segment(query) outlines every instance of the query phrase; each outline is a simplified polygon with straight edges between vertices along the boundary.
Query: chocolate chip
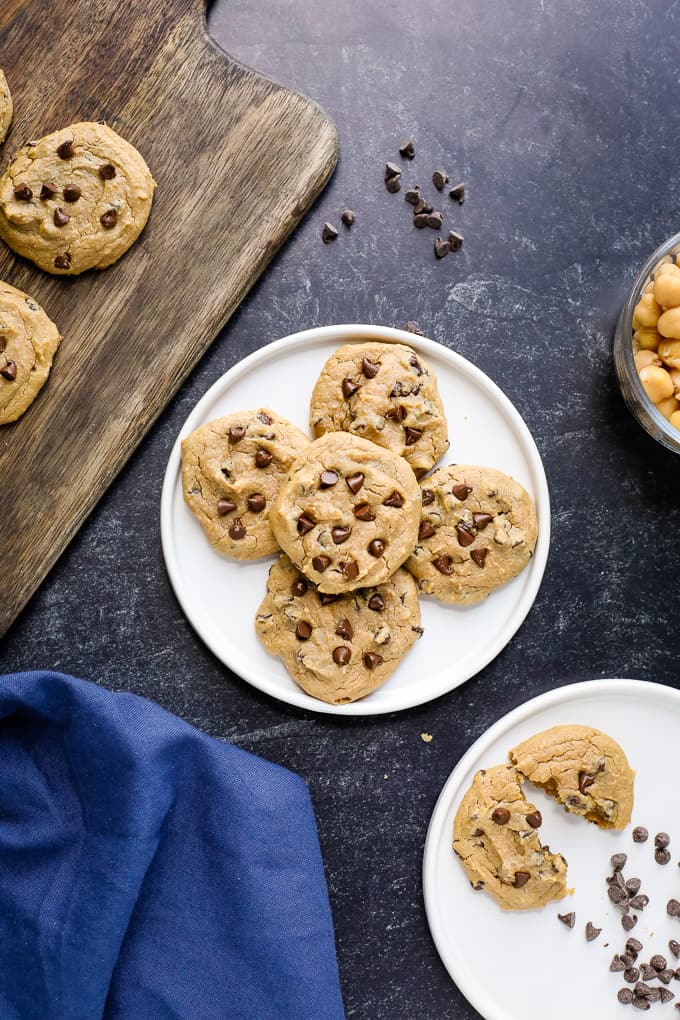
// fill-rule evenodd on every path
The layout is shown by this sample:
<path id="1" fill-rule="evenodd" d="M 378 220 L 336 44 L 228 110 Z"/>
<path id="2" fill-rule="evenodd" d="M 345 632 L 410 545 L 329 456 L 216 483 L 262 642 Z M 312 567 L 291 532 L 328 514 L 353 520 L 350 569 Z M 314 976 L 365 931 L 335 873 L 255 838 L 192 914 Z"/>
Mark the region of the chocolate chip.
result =
<path id="1" fill-rule="evenodd" d="M 638 918 L 637 915 L 624 914 L 621 918 L 621 924 L 623 929 L 628 932 L 633 929 L 637 923 Z"/>
<path id="2" fill-rule="evenodd" d="M 421 198 L 419 187 L 416 185 L 414 188 L 407 190 L 404 197 L 406 202 L 414 206 L 417 205 Z"/>
<path id="3" fill-rule="evenodd" d="M 351 641 L 353 637 L 353 629 L 350 622 L 347 618 L 343 618 L 336 627 L 335 634 L 348 641 Z"/>
<path id="4" fill-rule="evenodd" d="M 680 917 L 680 902 L 676 899 L 669 899 L 666 906 L 667 914 L 672 917 Z"/>
<path id="5" fill-rule="evenodd" d="M 625 970 L 623 976 L 626 981 L 631 984 L 635 984 L 638 980 L 640 976 L 640 970 L 636 967 L 632 967 Z"/>
<path id="6" fill-rule="evenodd" d="M 660 832 L 655 835 L 654 839 L 654 843 L 656 847 L 663 849 L 667 848 L 670 843 L 670 838 L 668 834 L 664 832 Z"/>
<path id="7" fill-rule="evenodd" d="M 624 853 L 617 853 L 611 856 L 610 861 L 612 867 L 615 872 L 621 872 L 626 863 L 627 859 L 627 855 Z"/>
<path id="8" fill-rule="evenodd" d="M 70 215 L 66 214 L 60 207 L 55 207 L 53 214 L 53 221 L 56 226 L 61 227 L 66 225 L 70 220 Z"/>
<path id="9" fill-rule="evenodd" d="M 58 146 L 56 151 L 59 157 L 64 160 L 72 158 L 74 154 L 74 149 L 73 140 L 71 139 L 65 141 Z"/>
<path id="10" fill-rule="evenodd" d="M 616 904 L 620 903 L 623 900 L 627 899 L 626 892 L 616 885 L 610 885 L 608 891 L 608 896 L 611 901 Z"/>
<path id="11" fill-rule="evenodd" d="M 456 252 L 461 248 L 464 239 L 462 234 L 452 230 L 449 233 L 447 241 L 451 252 Z"/>
<path id="12" fill-rule="evenodd" d="M 422 505 L 423 507 L 431 505 L 434 501 L 435 498 L 434 493 L 431 489 L 423 488 L 421 491 Z"/>
<path id="13" fill-rule="evenodd" d="M 487 513 L 473 513 L 473 523 L 478 530 L 484 530 L 493 519 L 493 516 Z"/>
<path id="14" fill-rule="evenodd" d="M 491 817 L 492 821 L 501 826 L 505 825 L 509 822 L 511 815 L 510 811 L 506 808 L 502 807 L 498 807 L 492 812 Z"/>
<path id="15" fill-rule="evenodd" d="M 632 836 L 634 843 L 644 843 L 648 838 L 648 830 L 642 826 L 638 826 L 633 829 Z"/>
<path id="16" fill-rule="evenodd" d="M 404 500 L 400 493 L 395 490 L 383 501 L 383 505 L 390 507 L 397 508 L 401 508 L 404 504 Z"/>
<path id="17" fill-rule="evenodd" d="M 331 535 L 334 543 L 337 545 L 344 543 L 349 537 L 352 531 L 351 527 L 345 526 L 336 526 L 331 529 Z"/>
<path id="18" fill-rule="evenodd" d="M 369 543 L 368 548 L 368 553 L 377 559 L 383 555 L 385 548 L 385 544 L 383 540 L 376 538 Z"/>
<path id="19" fill-rule="evenodd" d="M 665 968 L 664 970 L 660 971 L 657 975 L 658 978 L 663 984 L 668 985 L 675 975 L 675 971 L 669 968 Z"/>
<path id="20" fill-rule="evenodd" d="M 257 450 L 255 457 L 255 463 L 258 468 L 265 468 L 272 462 L 273 458 L 272 453 L 264 449 L 261 448 Z"/>
<path id="21" fill-rule="evenodd" d="M 622 1004 L 630 1004 L 633 1000 L 633 993 L 630 989 L 626 988 L 622 988 L 617 992 L 617 997 L 618 1001 Z"/>
<path id="22" fill-rule="evenodd" d="M 443 171 L 435 170 L 432 176 L 432 181 L 435 187 L 438 191 L 442 191 L 445 185 L 448 183 L 449 179 L 448 175 Z"/>
<path id="23" fill-rule="evenodd" d="M 414 215 L 430 214 L 433 210 L 433 206 L 423 198 L 421 197 L 419 201 L 414 208 Z"/>
<path id="24" fill-rule="evenodd" d="M 304 535 L 310 532 L 315 527 L 316 523 L 313 519 L 303 514 L 298 518 L 297 525 L 297 530 L 300 535 Z"/>
<path id="25" fill-rule="evenodd" d="M 574 929 L 576 916 L 575 912 L 569 912 L 564 914 L 558 914 L 557 916 L 560 921 L 566 926 L 571 929 Z"/>
<path id="26" fill-rule="evenodd" d="M 18 201 L 30 201 L 34 195 L 30 187 L 25 184 L 15 185 L 13 190 L 14 196 Z"/>
<path id="27" fill-rule="evenodd" d="M 449 191 L 449 195 L 453 200 L 458 201 L 462 205 L 464 201 L 465 197 L 465 186 L 464 182 L 461 182 L 456 185 Z"/>
<path id="28" fill-rule="evenodd" d="M 396 193 L 400 191 L 401 187 L 401 181 L 400 176 L 395 176 L 385 181 L 385 186 L 387 191 L 391 193 Z"/>
<path id="29" fill-rule="evenodd" d="M 453 486 L 452 493 L 457 499 L 464 502 L 472 491 L 472 487 L 461 483 L 460 483 Z"/>
<path id="30" fill-rule="evenodd" d="M 53 198 L 57 193 L 57 187 L 53 183 L 49 182 L 43 182 L 40 193 L 40 200 L 47 200 Z"/>
<path id="31" fill-rule="evenodd" d="M 463 547 L 467 547 L 474 542 L 474 535 L 471 531 L 469 525 L 462 521 L 461 523 L 457 524 L 455 528 L 459 544 Z"/>
<path id="32" fill-rule="evenodd" d="M 246 530 L 240 518 L 236 518 L 228 531 L 229 536 L 234 540 L 240 540 L 246 536 Z"/>
<path id="33" fill-rule="evenodd" d="M 370 671 L 373 670 L 383 663 L 383 657 L 377 653 L 371 652 L 366 652 L 363 656 L 363 662 L 366 669 Z"/>
<path id="34" fill-rule="evenodd" d="M 625 969 L 633 965 L 635 958 L 638 954 L 635 954 L 624 952 L 620 957 L 624 964 L 624 969 Z"/>
<path id="35" fill-rule="evenodd" d="M 423 332 L 415 321 L 410 320 L 404 324 L 403 329 L 408 332 L 415 334 L 415 335 L 424 336 Z"/>
<path id="36" fill-rule="evenodd" d="M 675 996 L 668 988 L 663 988 L 658 991 L 660 991 L 660 1002 L 665 1003 L 671 1001 Z"/>
<path id="37" fill-rule="evenodd" d="M 358 577 L 359 571 L 359 567 L 355 560 L 350 560 L 341 564 L 341 569 L 345 578 L 349 580 L 354 580 Z"/>
<path id="38" fill-rule="evenodd" d="M 445 257 L 450 253 L 451 249 L 449 241 L 444 241 L 441 237 L 437 237 L 434 242 L 434 252 L 438 260 Z"/>
<path id="39" fill-rule="evenodd" d="M 55 257 L 53 265 L 54 264 L 55 268 L 62 269 L 69 269 L 71 265 L 71 256 L 69 252 L 65 252 Z"/>
<path id="40" fill-rule="evenodd" d="M 362 372 L 365 377 L 371 379 L 376 377 L 380 369 L 380 365 L 372 362 L 365 356 L 362 361 Z"/>
<path id="41" fill-rule="evenodd" d="M 0 371 L 0 375 L 6 380 L 10 382 L 14 381 L 16 379 L 17 371 L 17 366 L 15 361 L 9 358 L 6 363 Z"/>
<path id="42" fill-rule="evenodd" d="M 373 611 L 380 612 L 384 611 L 385 607 L 384 601 L 380 594 L 374 593 L 368 600 L 367 604 L 369 609 Z"/>
<path id="43" fill-rule="evenodd" d="M 483 548 L 472 550 L 470 554 L 472 560 L 479 568 L 483 568 L 485 564 L 485 560 L 488 552 L 488 549 Z"/>
<path id="44" fill-rule="evenodd" d="M 323 555 L 319 556 L 313 557 L 312 562 L 313 569 L 318 572 L 323 573 L 330 566 L 331 560 L 329 557 Z"/>
<path id="45" fill-rule="evenodd" d="M 671 952 L 676 959 L 680 959 L 680 942 L 674 940 L 670 940 L 668 944 Z"/>
<path id="46" fill-rule="evenodd" d="M 107 163 L 100 166 L 98 170 L 99 176 L 104 180 L 109 180 L 113 179 L 116 175 L 116 171 L 114 165 Z"/>
<path id="47" fill-rule="evenodd" d="M 632 1003 L 633 1007 L 643 1011 L 651 1009 L 650 1003 L 646 999 L 638 998 L 633 998 Z"/>
<path id="48" fill-rule="evenodd" d="M 654 980 L 657 977 L 657 973 L 651 965 L 643 962 L 640 966 L 640 972 L 644 981 Z"/>
<path id="49" fill-rule="evenodd" d="M 528 882 L 530 877 L 529 873 L 522 871 L 516 871 L 513 884 L 515 888 L 521 888 Z"/>
<path id="50" fill-rule="evenodd" d="M 384 417 L 399 424 L 403 421 L 406 415 L 406 410 L 403 405 L 398 405 L 385 412 Z"/>
<path id="51" fill-rule="evenodd" d="M 594 940 L 598 937 L 601 932 L 602 928 L 597 928 L 589 921 L 586 925 L 585 932 L 587 941 L 590 942 Z"/>
<path id="52" fill-rule="evenodd" d="M 322 231 L 322 240 L 324 244 L 328 244 L 334 241 L 338 236 L 338 230 L 330 223 L 328 222 L 324 224 Z"/>
<path id="53" fill-rule="evenodd" d="M 416 228 L 421 229 L 427 227 L 428 223 L 428 214 L 423 212 L 421 213 L 416 213 L 414 216 L 413 222 Z"/>
<path id="54" fill-rule="evenodd" d="M 415 146 L 412 139 L 406 139 L 399 148 L 399 152 L 402 157 L 411 160 L 415 157 Z"/>
<path id="55" fill-rule="evenodd" d="M 311 625 L 305 621 L 299 621 L 296 627 L 295 634 L 299 641 L 307 641 L 311 637 L 312 631 Z"/>
<path id="56" fill-rule="evenodd" d="M 337 473 L 331 470 L 324 470 L 320 476 L 320 487 L 324 489 L 332 487 L 336 485 L 339 479 L 339 477 Z"/>
<path id="57" fill-rule="evenodd" d="M 419 360 L 415 354 L 409 358 L 409 365 L 415 369 L 417 376 L 422 376 L 423 372 L 422 366 Z"/>
<path id="58" fill-rule="evenodd" d="M 453 562 L 450 556 L 442 555 L 432 561 L 434 567 L 441 573 L 446 576 L 451 576 L 454 572 Z"/>
<path id="59" fill-rule="evenodd" d="M 635 896 L 630 899 L 630 906 L 634 909 L 642 911 L 649 903 L 649 897 L 644 894 L 640 894 Z"/>
<path id="60" fill-rule="evenodd" d="M 234 445 L 240 442 L 244 437 L 246 433 L 245 427 L 236 426 L 229 429 L 228 434 L 229 444 Z"/>
<path id="61" fill-rule="evenodd" d="M 595 776 L 584 771 L 580 771 L 578 779 L 578 787 L 581 794 L 585 794 L 587 789 L 592 786 L 595 780 Z"/>
<path id="62" fill-rule="evenodd" d="M 319 599 L 322 606 L 326 606 L 337 601 L 340 597 L 340 595 L 327 593 L 317 592 Z"/>
<path id="63" fill-rule="evenodd" d="M 405 444 L 407 447 L 415 444 L 422 436 L 422 430 L 415 429 L 410 427 L 405 427 L 404 431 L 405 433 Z"/>
<path id="64" fill-rule="evenodd" d="M 291 585 L 291 592 L 294 597 L 303 597 L 308 591 L 308 583 L 304 578 L 299 577 L 293 581 Z"/>
<path id="65" fill-rule="evenodd" d="M 649 962 L 651 967 L 657 972 L 662 971 L 666 969 L 666 959 L 660 954 L 656 954 L 652 956 Z"/>
<path id="66" fill-rule="evenodd" d="M 232 512 L 236 509 L 236 504 L 230 500 L 222 498 L 218 501 L 217 506 L 217 511 L 220 516 L 224 516 Z"/>
<path id="67" fill-rule="evenodd" d="M 64 187 L 63 194 L 65 201 L 72 203 L 78 201 L 81 196 L 81 190 L 77 185 L 69 184 Z"/>
<path id="68" fill-rule="evenodd" d="M 256 513 L 260 513 L 266 508 L 266 499 L 262 493 L 254 493 L 247 497 L 247 505 L 251 512 Z"/>
<path id="69" fill-rule="evenodd" d="M 351 650 L 346 646 L 342 645 L 337 647 L 333 650 L 332 657 L 335 663 L 339 666 L 343 666 L 349 664 L 351 657 Z"/>
<path id="70" fill-rule="evenodd" d="M 606 883 L 609 885 L 613 884 L 618 886 L 621 890 L 626 891 L 625 883 L 623 875 L 619 872 L 615 872 L 611 876 L 606 877 Z"/>
<path id="71" fill-rule="evenodd" d="M 656 848 L 654 856 L 657 863 L 661 865 L 665 865 L 669 863 L 671 859 L 671 855 L 669 851 L 661 848 Z"/>
<path id="72" fill-rule="evenodd" d="M 423 540 L 427 539 L 431 537 L 436 533 L 436 529 L 434 527 L 430 522 L 426 521 L 422 521 L 419 529 L 418 538 L 419 540 Z"/>
<path id="73" fill-rule="evenodd" d="M 262 422 L 262 423 L 266 425 L 270 425 L 273 423 L 273 419 L 268 415 L 263 412 L 257 415 L 258 420 Z"/>
<path id="74" fill-rule="evenodd" d="M 526 815 L 526 822 L 531 828 L 536 829 L 540 827 L 542 823 L 542 816 L 540 810 L 536 810 Z"/>
<path id="75" fill-rule="evenodd" d="M 636 955 L 643 950 L 643 945 L 637 938 L 631 937 L 626 941 L 625 948 L 627 952 Z"/>
<path id="76" fill-rule="evenodd" d="M 345 226 L 350 227 L 356 222 L 356 214 L 350 209 L 344 209 L 341 215 L 341 220 Z"/>
<path id="77" fill-rule="evenodd" d="M 359 389 L 358 385 L 353 382 L 351 378 L 347 377 L 342 381 L 342 389 L 343 395 L 346 399 L 350 399 Z"/>
<path id="78" fill-rule="evenodd" d="M 387 162 L 385 165 L 385 172 L 384 176 L 386 181 L 392 179 L 401 175 L 401 168 L 397 165 L 391 162 Z"/>
<path id="79" fill-rule="evenodd" d="M 361 503 L 354 507 L 353 512 L 356 518 L 362 521 L 367 522 L 373 521 L 377 518 L 375 512 L 369 503 Z"/>
<path id="80" fill-rule="evenodd" d="M 443 223 L 443 217 L 441 213 L 437 211 L 427 215 L 427 226 L 433 229 L 439 230 Z"/>
<path id="81" fill-rule="evenodd" d="M 115 227 L 117 223 L 117 211 L 114 209 L 108 209 L 100 218 L 100 224 L 106 229 L 111 229 Z"/>
<path id="82" fill-rule="evenodd" d="M 625 881 L 625 887 L 631 895 L 635 895 L 638 893 L 641 886 L 641 880 L 636 877 L 631 877 Z"/>
<path id="83" fill-rule="evenodd" d="M 363 485 L 365 478 L 364 473 L 358 472 L 346 477 L 345 482 L 352 493 L 356 495 Z"/>

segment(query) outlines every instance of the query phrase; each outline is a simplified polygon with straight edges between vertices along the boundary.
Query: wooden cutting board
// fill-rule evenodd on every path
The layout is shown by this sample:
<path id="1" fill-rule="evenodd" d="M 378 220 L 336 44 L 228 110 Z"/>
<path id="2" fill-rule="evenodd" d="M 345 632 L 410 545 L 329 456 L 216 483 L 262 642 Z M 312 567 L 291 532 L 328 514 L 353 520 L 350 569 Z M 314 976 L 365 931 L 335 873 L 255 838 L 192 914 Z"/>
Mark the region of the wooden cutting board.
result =
<path id="1" fill-rule="evenodd" d="M 4 633 L 151 425 L 329 179 L 338 155 L 337 131 L 317 105 L 246 68 L 227 56 L 206 34 L 204 0 L 4 0 L 0 7 L 0 66 L 5 70 L 14 99 L 15 119 L 1 155 L 3 167 L 23 143 L 76 121 L 102 119 L 142 152 L 158 184 L 150 219 L 137 244 L 113 267 L 71 278 L 49 276 L 0 245 L 0 278 L 36 297 L 64 335 L 49 381 L 33 405 L 16 424 L 0 427 L 0 635 Z"/>

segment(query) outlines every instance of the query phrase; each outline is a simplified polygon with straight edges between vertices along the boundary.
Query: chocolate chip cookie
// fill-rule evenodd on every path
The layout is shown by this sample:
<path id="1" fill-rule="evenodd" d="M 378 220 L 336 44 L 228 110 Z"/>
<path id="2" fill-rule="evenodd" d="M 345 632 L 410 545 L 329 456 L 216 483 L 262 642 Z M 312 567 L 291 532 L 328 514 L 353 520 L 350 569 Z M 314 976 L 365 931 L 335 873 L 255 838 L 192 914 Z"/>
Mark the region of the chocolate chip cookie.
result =
<path id="1" fill-rule="evenodd" d="M 345 704 L 364 697 L 385 682 L 421 634 L 419 608 L 415 582 L 405 571 L 399 570 L 385 583 L 343 595 L 322 594 L 283 554 L 271 568 L 267 585 L 267 594 L 256 614 L 256 631 L 266 649 L 281 660 L 296 683 L 310 695 L 332 704 Z"/>
<path id="2" fill-rule="evenodd" d="M 19 418 L 33 401 L 48 378 L 53 358 L 61 340 L 58 329 L 34 299 L 10 285 L 0 281 L 0 425 L 12 422 Z"/>
<path id="3" fill-rule="evenodd" d="M 531 498 L 521 485 L 496 469 L 464 465 L 453 465 L 438 470 L 422 481 L 422 513 L 417 543 L 405 566 L 417 579 L 420 591 L 447 602 L 470 606 L 484 599 L 494 590 L 520 573 L 532 557 L 537 537 L 537 518 Z"/>
<path id="4" fill-rule="evenodd" d="M 43 270 L 59 275 L 75 275 L 92 268 L 102 269 L 111 265 L 127 251 L 140 234 L 150 213 L 155 183 L 143 158 L 135 148 L 103 123 L 80 122 L 28 143 L 21 149 L 0 179 L 0 235 L 15 252 L 30 259 Z"/>
<path id="5" fill-rule="evenodd" d="M 603 828 L 623 829 L 630 821 L 633 805 L 635 773 L 630 767 L 623 749 L 607 734 L 587 726 L 577 725 L 559 725 L 537 734 L 520 744 L 510 752 L 511 760 L 522 777 L 543 788 L 560 802 L 568 812 L 581 815 Z"/>
<path id="6" fill-rule="evenodd" d="M 381 583 L 391 576 L 408 556 L 416 540 L 420 514 L 420 493 L 415 475 L 404 459 L 375 444 L 347 433 L 332 432 L 312 442 L 297 459 L 281 485 L 270 516 L 272 530 L 277 541 L 296 566 L 324 592 L 337 593 Z"/>
<path id="7" fill-rule="evenodd" d="M 253 560 L 279 550 L 270 528 L 270 510 L 281 483 L 294 460 L 310 443 L 310 439 L 291 423 L 270 409 L 261 409 L 232 413 L 201 426 L 182 441 L 182 477 L 184 500 L 199 521 L 208 539 L 220 552 L 237 559 Z"/>
<path id="8" fill-rule="evenodd" d="M 13 114 L 13 105 L 10 90 L 5 75 L 0 68 L 0 143 L 4 141 L 11 123 Z"/>
<path id="9" fill-rule="evenodd" d="M 453 848 L 460 859 L 474 889 L 488 891 L 504 910 L 525 910 L 539 908 L 566 895 L 567 864 L 563 857 L 543 846 L 538 833 L 542 820 L 540 812 L 526 799 L 521 786 L 521 778 L 512 766 L 500 765 L 477 772 L 457 811 L 454 823 Z"/>
<path id="10" fill-rule="evenodd" d="M 405 458 L 418 477 L 431 469 L 448 447 L 446 418 L 434 374 L 422 357 L 407 345 L 370 342 L 344 345 L 328 359 L 314 388 L 310 408 L 310 424 L 314 436 L 318 437 L 330 432 L 345 431 L 369 440 Z"/>

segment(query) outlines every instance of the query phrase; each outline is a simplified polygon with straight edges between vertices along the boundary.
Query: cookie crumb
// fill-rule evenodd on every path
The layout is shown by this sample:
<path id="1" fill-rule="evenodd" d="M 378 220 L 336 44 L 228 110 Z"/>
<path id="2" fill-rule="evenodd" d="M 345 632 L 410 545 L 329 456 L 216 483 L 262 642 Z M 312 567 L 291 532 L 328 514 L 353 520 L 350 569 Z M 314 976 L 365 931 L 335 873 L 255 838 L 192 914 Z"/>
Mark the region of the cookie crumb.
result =
<path id="1" fill-rule="evenodd" d="M 433 740 L 432 735 L 426 732 L 422 732 L 420 735 L 421 739 L 424 743 L 428 744 Z"/>

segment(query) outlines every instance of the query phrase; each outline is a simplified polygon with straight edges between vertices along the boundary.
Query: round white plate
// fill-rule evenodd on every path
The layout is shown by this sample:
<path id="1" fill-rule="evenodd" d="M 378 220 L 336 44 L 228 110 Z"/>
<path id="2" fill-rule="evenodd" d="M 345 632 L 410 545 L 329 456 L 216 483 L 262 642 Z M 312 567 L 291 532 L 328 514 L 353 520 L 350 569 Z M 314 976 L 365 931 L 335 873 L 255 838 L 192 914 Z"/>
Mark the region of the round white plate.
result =
<path id="1" fill-rule="evenodd" d="M 161 499 L 161 524 L 163 551 L 171 582 L 182 608 L 198 633 L 219 659 L 252 685 L 286 702 L 311 710 L 341 715 L 373 715 L 409 708 L 446 693 L 476 674 L 498 654 L 517 631 L 536 597 L 547 560 L 550 530 L 549 493 L 541 460 L 529 431 L 513 405 L 489 378 L 465 359 L 438 344 L 396 329 L 359 325 L 341 325 L 316 328 L 281 339 L 253 353 L 231 369 L 210 388 L 187 419 L 170 456 Z M 539 523 L 539 537 L 534 557 L 525 572 L 477 606 L 461 609 L 421 599 L 423 636 L 388 681 L 365 699 L 349 705 L 332 706 L 306 695 L 290 678 L 281 662 L 264 651 L 254 631 L 254 615 L 265 593 L 267 573 L 273 559 L 244 564 L 224 558 L 207 543 L 200 526 L 183 502 L 180 471 L 180 440 L 209 420 L 236 410 L 271 406 L 308 433 L 308 410 L 312 389 L 326 359 L 343 343 L 368 339 L 406 343 L 422 353 L 436 372 L 448 420 L 451 448 L 442 463 L 471 463 L 497 467 L 521 481 L 535 500 Z"/>
<path id="2" fill-rule="evenodd" d="M 442 790 L 430 823 L 425 844 L 423 874 L 425 907 L 432 935 L 444 964 L 461 991 L 486 1020 L 620 1020 L 623 1009 L 615 995 L 625 984 L 621 974 L 607 970 L 615 952 L 621 952 L 630 934 L 645 945 L 638 961 L 648 961 L 655 952 L 666 956 L 670 966 L 678 966 L 668 949 L 668 938 L 680 939 L 680 922 L 665 915 L 668 898 L 679 897 L 680 820 L 677 810 L 677 777 L 680 773 L 680 692 L 657 684 L 622 679 L 593 681 L 567 686 L 540 696 L 515 709 L 485 732 L 461 759 Z M 527 797 L 540 808 L 543 818 L 541 840 L 568 860 L 568 885 L 575 893 L 538 911 L 502 912 L 490 895 L 473 890 L 451 846 L 454 815 L 478 768 L 504 763 L 511 747 L 539 731 L 564 722 L 591 725 L 606 732 L 620 743 L 636 773 L 633 821 L 623 832 L 605 831 L 565 812 L 554 800 L 527 783 Z M 651 902 L 629 934 L 621 928 L 619 911 L 608 901 L 605 879 L 611 872 L 610 855 L 621 851 L 628 854 L 625 877 L 638 876 Z M 662 867 L 654 861 L 653 835 L 660 830 L 671 834 L 671 863 Z M 646 844 L 633 844 L 631 833 L 634 825 L 647 826 L 651 836 Z M 557 914 L 575 910 L 577 923 L 572 931 L 557 920 Z M 587 943 L 584 932 L 588 920 L 603 930 L 597 941 Z M 672 980 L 670 988 L 678 997 L 680 985 Z M 669 1004 L 665 1014 L 676 1013 Z"/>

